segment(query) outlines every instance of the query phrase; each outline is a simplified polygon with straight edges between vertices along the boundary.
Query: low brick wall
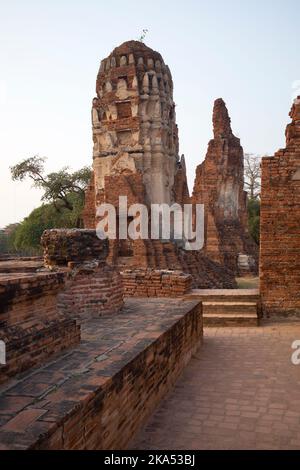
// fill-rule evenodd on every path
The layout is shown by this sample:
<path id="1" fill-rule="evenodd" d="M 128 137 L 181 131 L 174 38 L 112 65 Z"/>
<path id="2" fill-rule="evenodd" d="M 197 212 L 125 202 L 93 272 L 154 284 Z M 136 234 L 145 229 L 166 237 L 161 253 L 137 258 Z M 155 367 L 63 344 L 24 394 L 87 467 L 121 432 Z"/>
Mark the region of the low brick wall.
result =
<path id="1" fill-rule="evenodd" d="M 80 263 L 93 260 L 94 259 L 101 260 L 105 260 L 108 254 L 108 240 L 100 240 L 97 236 L 95 230 L 90 229 L 51 229 L 44 232 L 41 238 L 41 242 L 44 252 L 44 262 L 46 266 L 67 266 L 69 262 L 76 263 Z"/>
<path id="2" fill-rule="evenodd" d="M 63 315 L 57 308 L 57 294 L 64 288 L 64 273 L 42 273 L 36 274 L 2 275 L 0 279 L 0 339 L 6 343 L 6 365 L 0 365 L 0 383 L 17 374 L 35 365 L 40 364 L 51 355 L 75 344 L 80 340 L 80 329 L 75 320 Z"/>
<path id="3" fill-rule="evenodd" d="M 181 297 L 191 290 L 192 286 L 192 275 L 178 271 L 142 269 L 137 269 L 135 270 L 126 270 L 121 272 L 124 290 L 124 295 L 128 297 Z"/>

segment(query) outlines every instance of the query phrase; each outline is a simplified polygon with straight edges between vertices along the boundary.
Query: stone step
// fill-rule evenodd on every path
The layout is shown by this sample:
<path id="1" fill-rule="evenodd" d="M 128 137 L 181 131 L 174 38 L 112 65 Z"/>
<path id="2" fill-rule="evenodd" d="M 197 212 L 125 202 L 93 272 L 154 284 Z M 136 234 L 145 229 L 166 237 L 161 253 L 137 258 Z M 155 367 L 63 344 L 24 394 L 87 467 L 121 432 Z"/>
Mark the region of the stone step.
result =
<path id="1" fill-rule="evenodd" d="M 258 289 L 193 289 L 186 297 L 190 299 L 196 299 L 202 301 L 203 307 L 203 312 L 204 326 L 258 326 L 258 314 L 260 310 L 260 295 Z"/>
<path id="2" fill-rule="evenodd" d="M 194 289 L 188 294 L 188 298 L 193 299 L 198 299 L 204 302 L 259 302 L 260 298 L 259 289 Z"/>
<path id="3" fill-rule="evenodd" d="M 209 314 L 228 315 L 235 314 L 243 316 L 249 314 L 253 314 L 257 315 L 257 302 L 229 302 L 202 302 L 203 308 L 203 313 Z"/>
<path id="4" fill-rule="evenodd" d="M 257 314 L 253 313 L 242 314 L 226 314 L 226 315 L 210 313 L 203 313 L 203 319 L 204 327 L 219 327 L 217 326 L 226 327 L 231 327 L 229 326 L 236 327 L 254 327 L 258 326 L 258 319 Z"/>
<path id="5" fill-rule="evenodd" d="M 208 327 L 211 326 L 258 326 L 258 305 L 256 301 L 249 302 L 247 301 L 218 301 L 220 302 L 211 301 L 209 302 L 202 302 L 203 310 L 203 316 L 204 326 Z"/>

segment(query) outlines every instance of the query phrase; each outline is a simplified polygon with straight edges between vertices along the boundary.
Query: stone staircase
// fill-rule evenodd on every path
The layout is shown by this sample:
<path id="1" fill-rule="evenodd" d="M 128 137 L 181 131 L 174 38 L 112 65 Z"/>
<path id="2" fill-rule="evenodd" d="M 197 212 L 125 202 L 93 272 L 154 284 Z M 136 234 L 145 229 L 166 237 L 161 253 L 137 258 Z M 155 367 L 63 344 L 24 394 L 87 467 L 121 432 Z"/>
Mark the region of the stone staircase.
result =
<path id="1" fill-rule="evenodd" d="M 258 322 L 260 310 L 260 297 L 258 289 L 193 289 L 186 297 L 190 299 L 201 300 L 203 307 L 203 316 L 204 326 L 258 326 Z"/>

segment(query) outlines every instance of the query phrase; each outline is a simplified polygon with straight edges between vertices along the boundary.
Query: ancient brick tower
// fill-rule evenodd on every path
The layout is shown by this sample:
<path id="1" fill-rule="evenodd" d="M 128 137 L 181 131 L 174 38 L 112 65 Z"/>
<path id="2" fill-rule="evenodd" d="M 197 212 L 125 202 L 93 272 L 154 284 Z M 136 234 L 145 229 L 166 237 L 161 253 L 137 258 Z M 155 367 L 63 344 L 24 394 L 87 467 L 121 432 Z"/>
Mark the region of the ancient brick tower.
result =
<path id="1" fill-rule="evenodd" d="M 173 99 L 173 85 L 170 71 L 159 53 L 154 51 L 141 42 L 129 40 L 113 50 L 111 54 L 101 62 L 96 84 L 97 97 L 93 98 L 92 114 L 93 136 L 94 145 L 93 156 L 94 179 L 87 197 L 87 205 L 84 214 L 85 226 L 94 227 L 95 204 L 106 202 L 117 203 L 119 194 L 128 195 L 128 203 L 140 202 L 148 204 L 153 203 L 171 203 L 183 195 L 188 196 L 184 164 L 181 164 L 178 154 L 178 133 L 175 118 L 175 105 Z"/>
<path id="2" fill-rule="evenodd" d="M 243 150 L 240 144 L 240 139 L 234 136 L 231 127 L 231 121 L 225 104 L 222 99 L 217 99 L 214 104 L 213 115 L 213 127 L 214 137 L 209 143 L 205 160 L 197 167 L 193 193 L 193 202 L 205 204 L 205 252 L 207 256 L 231 269 L 237 274 L 242 274 L 248 269 L 256 271 L 257 247 L 248 235 L 247 220 L 246 194 L 243 188 L 244 173 Z"/>
<path id="3" fill-rule="evenodd" d="M 269 315 L 276 314 L 300 314 L 300 95 L 293 104 L 290 114 L 292 121 L 286 128 L 286 148 L 280 150 L 272 157 L 262 158 L 261 224 L 260 259 L 260 286 L 264 312 Z"/>

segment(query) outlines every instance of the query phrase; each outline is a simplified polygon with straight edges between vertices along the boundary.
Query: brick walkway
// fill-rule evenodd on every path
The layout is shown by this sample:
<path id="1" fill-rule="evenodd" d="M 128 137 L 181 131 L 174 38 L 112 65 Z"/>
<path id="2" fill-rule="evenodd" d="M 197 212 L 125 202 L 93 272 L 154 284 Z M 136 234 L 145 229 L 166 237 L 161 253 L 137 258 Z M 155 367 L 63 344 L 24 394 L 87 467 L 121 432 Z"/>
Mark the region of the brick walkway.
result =
<path id="1" fill-rule="evenodd" d="M 300 365 L 296 366 L 291 363 L 291 344 L 296 339 L 300 339 L 300 323 L 278 323 L 252 328 L 215 328 L 205 329 L 205 340 L 203 346 L 189 364 L 173 389 L 159 407 L 145 427 L 129 447 L 140 449 L 300 449 Z"/>

